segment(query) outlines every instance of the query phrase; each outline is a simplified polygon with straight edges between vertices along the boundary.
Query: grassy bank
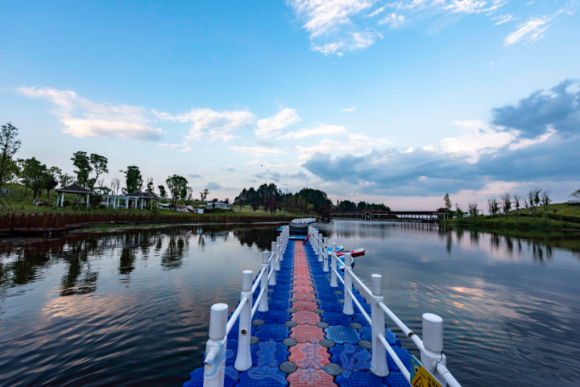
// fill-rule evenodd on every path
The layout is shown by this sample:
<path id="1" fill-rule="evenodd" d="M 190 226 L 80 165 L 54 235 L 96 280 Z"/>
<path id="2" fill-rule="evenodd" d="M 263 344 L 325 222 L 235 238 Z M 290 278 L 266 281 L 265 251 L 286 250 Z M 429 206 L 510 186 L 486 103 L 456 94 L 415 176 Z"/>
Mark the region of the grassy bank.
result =
<path id="1" fill-rule="evenodd" d="M 498 215 L 494 217 L 481 215 L 474 218 L 472 217 L 455 218 L 444 221 L 443 225 L 451 227 L 461 227 L 474 228 L 491 231 L 496 230 L 502 230 L 502 232 L 508 232 L 512 230 L 526 231 L 527 230 L 571 230 L 580 231 L 580 205 L 571 206 L 566 203 L 559 203 L 549 205 L 546 210 L 543 208 L 535 208 L 535 215 L 529 210 L 510 211 L 506 214 Z"/>

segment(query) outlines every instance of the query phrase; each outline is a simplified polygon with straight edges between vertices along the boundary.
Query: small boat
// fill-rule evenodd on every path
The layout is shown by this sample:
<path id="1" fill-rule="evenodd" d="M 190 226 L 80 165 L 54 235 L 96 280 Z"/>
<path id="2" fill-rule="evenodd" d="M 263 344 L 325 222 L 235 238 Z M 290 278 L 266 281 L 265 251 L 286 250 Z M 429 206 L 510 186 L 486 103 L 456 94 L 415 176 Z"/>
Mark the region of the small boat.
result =
<path id="1" fill-rule="evenodd" d="M 365 254 L 365 249 L 363 248 L 357 248 L 359 249 L 349 250 L 337 251 L 337 253 L 336 253 L 338 257 L 343 256 L 345 252 L 350 252 L 352 257 L 354 257 L 361 256 Z"/>

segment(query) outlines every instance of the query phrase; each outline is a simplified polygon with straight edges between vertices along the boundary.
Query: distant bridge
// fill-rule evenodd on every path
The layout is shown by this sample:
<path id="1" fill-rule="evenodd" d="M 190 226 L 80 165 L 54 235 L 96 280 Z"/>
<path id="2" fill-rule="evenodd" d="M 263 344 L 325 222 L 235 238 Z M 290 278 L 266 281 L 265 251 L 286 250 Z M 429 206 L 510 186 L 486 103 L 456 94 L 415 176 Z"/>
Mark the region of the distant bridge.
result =
<path id="1" fill-rule="evenodd" d="M 413 220 L 433 222 L 448 218 L 449 214 L 444 211 L 392 211 L 370 210 L 365 211 L 338 211 L 330 212 L 331 217 L 344 218 L 350 218 L 370 220 L 374 219 L 378 220 L 382 219 L 385 220 L 389 219 L 394 220 L 404 219 L 409 220 Z"/>

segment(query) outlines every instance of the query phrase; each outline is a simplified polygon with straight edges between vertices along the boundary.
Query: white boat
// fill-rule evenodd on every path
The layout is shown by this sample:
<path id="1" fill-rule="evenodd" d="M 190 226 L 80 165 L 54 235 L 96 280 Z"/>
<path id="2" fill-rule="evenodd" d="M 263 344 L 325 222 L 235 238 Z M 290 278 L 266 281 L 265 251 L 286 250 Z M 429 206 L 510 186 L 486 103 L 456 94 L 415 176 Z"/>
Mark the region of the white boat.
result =
<path id="1" fill-rule="evenodd" d="M 306 235 L 308 230 L 309 225 L 317 222 L 318 221 L 314 218 L 300 218 L 296 219 L 293 219 L 290 223 L 290 233 L 293 234 L 299 234 Z"/>

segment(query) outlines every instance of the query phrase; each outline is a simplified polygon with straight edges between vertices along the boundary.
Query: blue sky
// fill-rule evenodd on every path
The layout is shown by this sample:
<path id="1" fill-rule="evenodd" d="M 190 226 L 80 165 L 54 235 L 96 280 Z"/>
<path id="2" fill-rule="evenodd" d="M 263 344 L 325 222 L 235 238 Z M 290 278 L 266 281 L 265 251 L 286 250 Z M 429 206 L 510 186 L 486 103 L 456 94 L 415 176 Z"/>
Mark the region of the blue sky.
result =
<path id="1" fill-rule="evenodd" d="M 242 188 L 273 181 L 284 190 L 296 191 L 305 186 L 324 189 L 331 198 L 383 202 L 399 209 L 439 207 L 446 192 L 465 209 L 470 201 L 484 204 L 488 197 L 508 191 L 522 193 L 535 186 L 551 188 L 555 200 L 566 200 L 569 193 L 580 187 L 578 168 L 580 161 L 580 22 L 575 1 L 443 0 L 384 1 L 375 0 L 201 1 L 52 1 L 4 1 L 0 18 L 0 120 L 19 127 L 23 144 L 18 157 L 34 157 L 72 173 L 71 155 L 78 150 L 104 155 L 110 160 L 106 184 L 128 165 L 139 165 L 144 177 L 153 177 L 157 186 L 173 173 L 184 175 L 196 193 L 209 186 L 212 197 L 233 199 Z"/>

